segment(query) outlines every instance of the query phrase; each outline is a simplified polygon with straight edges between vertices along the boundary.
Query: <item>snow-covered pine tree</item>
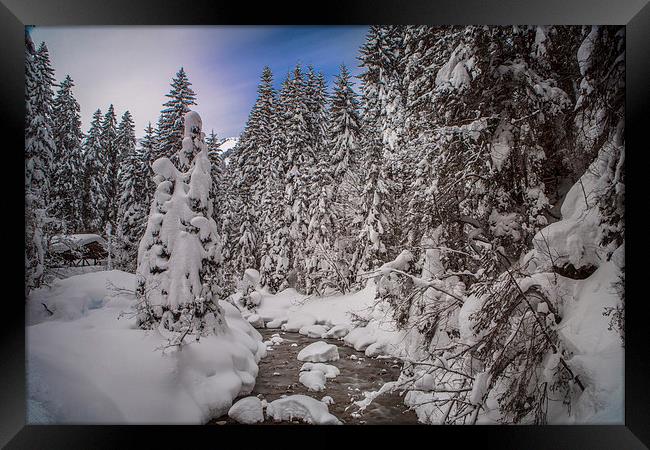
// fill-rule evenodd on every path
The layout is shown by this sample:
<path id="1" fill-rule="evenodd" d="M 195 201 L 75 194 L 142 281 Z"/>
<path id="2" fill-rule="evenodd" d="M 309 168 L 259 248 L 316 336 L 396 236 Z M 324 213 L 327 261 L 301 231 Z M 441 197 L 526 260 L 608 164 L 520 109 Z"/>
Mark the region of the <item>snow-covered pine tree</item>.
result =
<path id="1" fill-rule="evenodd" d="M 152 204 L 145 234 L 140 243 L 138 259 L 138 323 L 143 329 L 158 326 L 158 330 L 171 330 L 170 345 L 182 345 L 184 337 L 193 335 L 198 339 L 201 335 L 222 333 L 227 326 L 215 292 L 219 288 L 212 282 L 216 277 L 221 258 L 220 245 L 215 222 L 212 218 L 211 179 L 210 173 L 211 167 L 200 116 L 192 110 L 185 115 L 185 131 L 178 159 L 184 165 L 189 165 L 189 170 L 184 173 L 179 171 L 167 157 L 154 161 L 153 168 L 158 185 Z M 193 155 L 193 161 L 186 161 L 187 155 Z"/>
<path id="2" fill-rule="evenodd" d="M 211 130 L 211 132 L 206 138 L 206 143 L 208 150 L 208 154 L 211 164 L 211 173 L 214 193 L 212 198 L 214 198 L 213 213 L 213 217 L 217 223 L 219 229 L 221 225 L 221 219 L 223 208 L 225 207 L 223 194 L 225 190 L 217 188 L 223 185 L 223 174 L 224 164 L 219 150 L 220 143 L 214 130 Z"/>
<path id="3" fill-rule="evenodd" d="M 290 247 L 290 267 L 296 274 L 298 286 L 301 289 L 304 282 L 306 248 L 305 243 L 309 224 L 310 182 L 310 168 L 315 164 L 315 155 L 313 145 L 314 140 L 309 132 L 308 123 L 310 112 L 305 90 L 305 81 L 301 68 L 298 64 L 294 70 L 292 76 L 285 81 L 281 94 L 281 100 L 284 104 L 282 121 L 285 121 L 285 138 L 287 169 L 285 177 L 285 198 L 286 206 L 285 215 L 288 226 Z"/>
<path id="4" fill-rule="evenodd" d="M 143 171 L 140 175 L 144 187 L 143 194 L 145 198 L 142 202 L 146 205 L 150 205 L 153 194 L 156 187 L 153 182 L 153 175 L 151 168 L 156 147 L 155 140 L 155 131 L 150 121 L 144 130 L 144 134 L 140 142 L 140 150 L 139 155 L 142 161 L 141 166 Z"/>
<path id="5" fill-rule="evenodd" d="M 334 265 L 334 256 L 332 252 L 332 246 L 334 227 L 332 212 L 332 201 L 334 189 L 331 166 L 327 146 L 327 117 L 326 104 L 327 100 L 326 85 L 322 74 L 318 73 L 310 66 L 308 70 L 305 94 L 308 108 L 308 135 L 312 143 L 314 158 L 313 164 L 309 169 L 309 177 L 310 193 L 308 214 L 309 220 L 303 257 L 304 261 L 304 272 L 300 274 L 299 279 L 306 293 L 310 294 L 315 291 L 321 292 L 326 285 L 335 285 L 329 281 L 335 278 L 334 274 L 338 268 Z"/>
<path id="6" fill-rule="evenodd" d="M 343 291 L 350 287 L 350 262 L 355 249 L 356 236 L 352 234 L 350 225 L 358 210 L 357 205 L 360 198 L 359 181 L 361 162 L 361 139 L 360 106 L 357 94 L 353 90 L 349 72 L 345 66 L 341 65 L 339 74 L 336 79 L 329 110 L 327 129 L 327 148 L 329 152 L 329 173 L 332 187 L 329 205 L 325 207 L 330 210 L 332 227 L 331 234 L 334 238 L 331 242 L 332 246 L 328 256 L 329 264 L 334 273 L 328 274 L 329 281 Z"/>
<path id="7" fill-rule="evenodd" d="M 102 112 L 98 108 L 93 115 L 92 121 L 84 143 L 83 168 L 83 195 L 82 212 L 84 227 L 84 231 L 91 233 L 103 233 L 103 219 L 107 205 L 107 201 L 105 188 L 106 164 L 106 156 L 102 150 L 101 139 L 101 128 Z"/>
<path id="8" fill-rule="evenodd" d="M 25 294 L 26 298 L 31 290 L 41 285 L 45 271 L 45 260 L 47 249 L 47 241 L 44 229 L 48 220 L 46 209 L 49 201 L 50 178 L 52 159 L 56 149 L 52 135 L 52 125 L 51 118 L 53 74 L 46 45 L 43 43 L 36 52 L 30 36 L 26 30 L 25 40 L 26 74 L 25 161 Z"/>
<path id="9" fill-rule="evenodd" d="M 82 205 L 83 187 L 83 159 L 82 146 L 83 134 L 81 130 L 80 107 L 73 95 L 72 90 L 74 86 L 73 81 L 68 74 L 61 83 L 53 102 L 52 120 L 53 124 L 53 135 L 56 151 L 53 163 L 51 182 L 51 198 L 50 207 L 51 215 L 65 222 L 65 229 L 70 233 L 83 231 Z"/>
<path id="10" fill-rule="evenodd" d="M 268 169 L 268 155 L 270 151 L 271 137 L 271 122 L 273 117 L 276 100 L 271 69 L 266 66 L 263 70 L 258 88 L 258 96 L 249 116 L 246 126 L 238 144 L 233 151 L 231 169 L 234 179 L 238 198 L 237 221 L 238 228 L 232 255 L 236 255 L 234 268 L 240 276 L 245 269 L 250 267 L 257 268 L 259 259 L 259 241 L 261 236 L 260 225 L 268 211 L 258 209 L 265 187 L 266 179 L 263 175 Z"/>
<path id="11" fill-rule="evenodd" d="M 105 160 L 104 188 L 106 195 L 106 208 L 104 212 L 102 227 L 104 227 L 110 222 L 114 231 L 116 227 L 117 210 L 119 201 L 119 185 L 118 174 L 120 162 L 120 148 L 117 142 L 117 121 L 113 105 L 111 104 L 104 116 L 101 124 L 100 143 L 102 151 L 104 155 Z"/>
<path id="12" fill-rule="evenodd" d="M 170 92 L 165 96 L 170 99 L 163 104 L 163 109 L 160 116 L 157 128 L 157 145 L 156 158 L 160 157 L 175 158 L 181 148 L 181 143 L 183 135 L 184 117 L 192 105 L 196 105 L 196 96 L 191 87 L 192 84 L 182 66 L 172 80 Z"/>
<path id="13" fill-rule="evenodd" d="M 380 136 L 372 117 L 363 117 L 365 132 L 362 145 L 366 152 L 363 163 L 365 175 L 363 179 L 362 196 L 360 209 L 354 220 L 354 225 L 357 232 L 355 250 L 351 264 L 353 269 L 350 273 L 350 283 L 356 282 L 358 274 L 367 272 L 379 266 L 385 260 L 387 251 L 384 237 L 388 223 L 386 215 L 388 193 L 386 183 L 386 176 L 382 154 L 382 144 L 380 140 Z"/>
<path id="14" fill-rule="evenodd" d="M 330 160 L 333 167 L 333 173 L 336 182 L 342 182 L 345 175 L 349 169 L 354 170 L 359 163 L 359 148 L 361 132 L 360 127 L 360 107 L 358 96 L 353 89 L 349 71 L 345 65 L 341 65 L 339 74 L 337 75 L 330 105 L 327 130 L 328 136 L 328 147 L 330 151 Z"/>
<path id="15" fill-rule="evenodd" d="M 126 111 L 122 116 L 117 129 L 116 143 L 121 157 L 118 177 L 119 185 L 119 199 L 117 215 L 117 228 L 115 232 L 115 267 L 128 272 L 136 272 L 138 245 L 143 234 L 148 214 L 148 208 L 146 178 L 148 174 L 148 162 L 140 149 L 136 149 L 135 127 L 130 112 Z"/>
<path id="16" fill-rule="evenodd" d="M 288 168 L 286 149 L 287 143 L 287 131 L 288 123 L 285 119 L 288 113 L 289 104 L 287 100 L 292 75 L 288 73 L 284 81 L 276 105 L 271 126 L 269 152 L 266 158 L 266 176 L 264 192 L 261 201 L 262 214 L 261 221 L 261 228 L 264 235 L 261 247 L 260 270 L 260 282 L 272 292 L 280 291 L 288 286 L 288 278 L 292 253 L 289 234 L 289 217 L 286 212 L 288 208 L 285 193 L 285 178 Z"/>

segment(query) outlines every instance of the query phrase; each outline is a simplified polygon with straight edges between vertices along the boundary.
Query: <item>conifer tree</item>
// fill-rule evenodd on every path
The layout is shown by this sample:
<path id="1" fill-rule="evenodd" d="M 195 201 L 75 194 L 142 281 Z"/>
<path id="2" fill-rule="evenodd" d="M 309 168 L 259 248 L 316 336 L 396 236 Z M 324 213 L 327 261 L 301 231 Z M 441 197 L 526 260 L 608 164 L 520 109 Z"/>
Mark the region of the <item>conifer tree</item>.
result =
<path id="1" fill-rule="evenodd" d="M 81 130 L 80 107 L 72 92 L 73 82 L 69 75 L 61 83 L 53 103 L 53 135 L 56 152 L 53 161 L 51 195 L 51 210 L 54 216 L 65 223 L 67 232 L 76 232 L 83 231 L 82 203 L 83 187 L 83 162 L 82 144 L 83 134 Z"/>
<path id="2" fill-rule="evenodd" d="M 144 204 L 149 205 L 155 189 L 155 187 L 152 180 L 153 176 L 151 169 L 156 146 L 155 141 L 155 131 L 150 122 L 145 128 L 143 137 L 140 141 L 140 155 L 142 162 L 141 167 L 143 171 L 141 175 L 144 188 L 143 192 L 145 197 Z"/>
<path id="3" fill-rule="evenodd" d="M 84 159 L 83 166 L 84 170 L 83 185 L 83 202 L 82 206 L 84 226 L 85 231 L 91 233 L 101 233 L 103 230 L 103 220 L 107 205 L 107 200 L 105 187 L 106 163 L 106 156 L 102 149 L 101 138 L 101 126 L 102 114 L 100 109 L 97 109 L 93 115 L 92 121 L 84 143 Z"/>
<path id="4" fill-rule="evenodd" d="M 104 155 L 105 171 L 103 180 L 106 199 L 106 206 L 104 211 L 102 228 L 108 223 L 110 223 L 113 229 L 116 230 L 116 221 L 119 198 L 119 185 L 118 174 L 120 162 L 120 147 L 117 141 L 116 117 L 112 103 L 103 118 L 101 125 L 100 144 Z"/>
<path id="5" fill-rule="evenodd" d="M 227 329 L 223 309 L 219 306 L 217 292 L 219 286 L 214 283 L 221 262 L 220 245 L 216 224 L 212 218 L 212 209 L 210 163 L 200 116 L 192 110 L 185 115 L 184 135 L 178 160 L 184 165 L 189 164 L 190 169 L 184 173 L 180 172 L 167 157 L 154 161 L 153 168 L 158 185 L 152 204 L 146 230 L 140 243 L 138 259 L 138 323 L 143 329 L 156 327 L 166 333 L 171 332 L 170 339 L 172 345 L 181 345 L 185 336 L 190 335 L 198 338 L 203 335 L 223 333 Z M 192 161 L 185 160 L 186 155 L 193 155 Z"/>
<path id="6" fill-rule="evenodd" d="M 52 136 L 51 110 L 52 104 L 52 87 L 54 79 L 47 48 L 43 42 L 37 51 L 27 31 L 25 38 L 26 76 L 25 98 L 26 102 L 25 131 L 25 297 L 33 289 L 41 285 L 45 272 L 45 262 L 47 247 L 47 240 L 45 227 L 48 220 L 47 207 L 49 199 L 51 166 L 56 147 Z"/>
<path id="7" fill-rule="evenodd" d="M 120 156 L 120 165 L 118 177 L 119 185 L 119 197 L 117 215 L 117 228 L 115 233 L 116 263 L 117 267 L 129 272 L 135 272 L 137 260 L 137 247 L 144 231 L 148 210 L 146 183 L 148 161 L 144 157 L 142 150 L 136 148 L 136 140 L 133 119 L 127 110 L 122 116 L 117 129 L 116 143 Z"/>
<path id="8" fill-rule="evenodd" d="M 170 92 L 166 95 L 169 99 L 163 106 L 157 128 L 157 157 L 176 157 L 181 147 L 181 143 L 183 135 L 184 117 L 192 105 L 196 105 L 196 96 L 191 87 L 192 84 L 182 66 L 172 80 Z"/>

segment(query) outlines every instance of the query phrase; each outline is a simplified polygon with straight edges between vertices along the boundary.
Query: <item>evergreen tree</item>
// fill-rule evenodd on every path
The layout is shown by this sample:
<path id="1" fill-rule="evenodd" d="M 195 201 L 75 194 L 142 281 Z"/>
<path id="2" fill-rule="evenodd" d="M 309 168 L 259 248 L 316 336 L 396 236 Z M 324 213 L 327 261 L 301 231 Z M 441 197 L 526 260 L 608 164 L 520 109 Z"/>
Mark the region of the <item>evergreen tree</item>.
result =
<path id="1" fill-rule="evenodd" d="M 163 109 L 157 127 L 157 158 L 162 157 L 175 158 L 181 147 L 181 143 L 183 135 L 183 122 L 185 114 L 189 111 L 190 106 L 196 105 L 196 96 L 191 87 L 192 84 L 182 66 L 172 80 L 170 92 L 165 96 L 170 99 L 163 104 Z"/>
<path id="2" fill-rule="evenodd" d="M 188 164 L 183 155 L 195 155 L 189 163 L 190 169 L 184 173 L 180 172 L 167 157 L 155 161 L 153 167 L 158 185 L 152 204 L 145 234 L 140 243 L 138 261 L 138 323 L 143 328 L 150 328 L 159 325 L 158 329 L 171 331 L 170 342 L 175 345 L 181 345 L 185 336 L 189 334 L 198 337 L 202 335 L 223 333 L 227 329 L 223 309 L 218 305 L 217 291 L 219 287 L 213 282 L 217 276 L 220 262 L 220 245 L 216 225 L 212 217 L 211 179 L 210 174 L 211 166 L 200 117 L 196 112 L 190 111 L 185 116 L 185 130 L 179 157 L 182 164 Z"/>
<path id="3" fill-rule="evenodd" d="M 117 227 L 115 235 L 116 267 L 129 272 L 134 272 L 136 268 L 138 243 L 143 234 L 148 213 L 147 192 L 147 188 L 145 180 L 148 172 L 148 162 L 145 158 L 142 150 L 136 148 L 136 140 L 133 119 L 127 110 L 122 116 L 117 129 L 116 144 L 121 157 L 118 177 L 120 194 L 117 215 Z"/>
<path id="4" fill-rule="evenodd" d="M 143 192 L 146 198 L 147 199 L 143 200 L 144 204 L 149 205 L 155 189 L 152 179 L 153 175 L 151 168 L 156 147 L 155 140 L 155 132 L 150 121 L 144 130 L 145 133 L 143 137 L 140 141 L 140 155 L 142 162 L 141 167 L 143 171 L 141 175 L 144 188 Z"/>
<path id="5" fill-rule="evenodd" d="M 101 135 L 101 126 L 102 114 L 100 109 L 97 109 L 93 115 L 92 121 L 84 143 L 84 175 L 83 184 L 84 188 L 83 195 L 83 211 L 84 227 L 86 232 L 99 233 L 103 232 L 103 219 L 107 203 L 105 187 L 106 163 L 106 156 L 102 150 L 100 135 Z"/>
<path id="6" fill-rule="evenodd" d="M 106 204 L 102 221 L 102 228 L 110 223 L 113 229 L 116 230 L 116 223 L 117 211 L 119 200 L 119 183 L 118 174 L 120 162 L 120 147 L 117 141 L 116 114 L 115 116 L 113 105 L 111 103 L 101 123 L 100 143 L 104 158 L 104 168 L 105 172 L 103 177 L 106 200 Z"/>
<path id="7" fill-rule="evenodd" d="M 72 93 L 73 82 L 69 75 L 65 77 L 54 99 L 53 106 L 53 135 L 56 152 L 53 161 L 51 195 L 51 210 L 53 215 L 60 220 L 65 222 L 67 232 L 76 232 L 83 231 L 82 203 L 83 189 L 83 159 L 82 146 L 83 134 L 81 130 L 80 107 Z"/>
<path id="8" fill-rule="evenodd" d="M 26 31 L 26 52 L 26 74 L 25 159 L 25 292 L 26 298 L 31 290 L 41 285 L 45 272 L 45 263 L 47 244 L 45 228 L 48 218 L 46 209 L 49 201 L 50 179 L 52 160 L 56 149 L 53 138 L 51 116 L 52 100 L 53 71 L 50 64 L 47 46 L 43 43 L 36 52 L 31 38 Z"/>
<path id="9" fill-rule="evenodd" d="M 360 137 L 361 133 L 359 111 L 360 107 L 357 94 L 353 90 L 349 72 L 345 65 L 341 65 L 339 74 L 336 79 L 328 120 L 328 144 L 333 171 L 336 181 L 341 182 L 348 169 L 354 169 L 358 165 Z"/>

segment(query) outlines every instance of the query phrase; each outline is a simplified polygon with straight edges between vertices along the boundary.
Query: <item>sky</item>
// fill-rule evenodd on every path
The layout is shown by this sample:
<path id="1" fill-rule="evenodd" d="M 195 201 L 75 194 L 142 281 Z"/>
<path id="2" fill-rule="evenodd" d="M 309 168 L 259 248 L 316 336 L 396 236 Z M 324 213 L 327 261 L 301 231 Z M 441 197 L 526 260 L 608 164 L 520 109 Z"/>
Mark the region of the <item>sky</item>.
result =
<path id="1" fill-rule="evenodd" d="M 353 75 L 360 74 L 358 51 L 365 39 L 367 26 L 122 26 L 77 26 L 73 27 L 34 27 L 30 33 L 37 47 L 42 40 L 47 44 L 56 78 L 60 82 L 68 73 L 76 84 L 72 91 L 80 104 L 83 132 L 88 130 L 93 112 L 99 107 L 104 113 L 112 102 L 119 118 L 127 108 L 134 117 L 137 137 L 141 137 L 148 121 L 155 125 L 173 77 L 181 66 L 185 69 L 197 97 L 197 104 L 194 108 L 201 116 L 206 134 L 213 129 L 220 138 L 236 136 L 242 131 L 257 95 L 256 90 L 263 67 L 267 65 L 271 68 L 277 89 L 289 71 L 298 63 L 305 65 L 311 64 L 324 74 L 330 90 L 341 63 L 345 64 Z"/>

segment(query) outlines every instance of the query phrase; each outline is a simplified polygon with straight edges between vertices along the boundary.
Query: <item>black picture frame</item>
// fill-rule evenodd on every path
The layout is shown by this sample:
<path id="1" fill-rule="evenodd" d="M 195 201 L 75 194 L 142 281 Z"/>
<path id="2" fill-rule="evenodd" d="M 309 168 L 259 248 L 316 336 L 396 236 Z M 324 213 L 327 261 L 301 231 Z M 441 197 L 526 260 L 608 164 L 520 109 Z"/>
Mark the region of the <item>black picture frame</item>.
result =
<path id="1" fill-rule="evenodd" d="M 262 432 L 273 435 L 270 439 L 290 439 L 289 443 L 298 443 L 306 439 L 316 443 L 371 434 L 386 446 L 389 440 L 408 446 L 416 437 L 438 447 L 445 438 L 455 447 L 489 444 L 498 448 L 536 449 L 578 448 L 601 449 L 635 449 L 650 446 L 650 391 L 646 386 L 650 371 L 649 331 L 646 296 L 643 291 L 644 254 L 643 227 L 647 225 L 642 216 L 648 207 L 643 175 L 649 167 L 642 158 L 649 152 L 647 134 L 650 103 L 650 7 L 647 0 L 574 0 L 518 1 L 448 0 L 412 2 L 389 0 L 331 2 L 309 6 L 308 2 L 268 2 L 259 5 L 249 2 L 196 0 L 189 2 L 162 0 L 131 1 L 125 0 L 0 0 L 1 55 L 0 114 L 5 146 L 4 156 L 12 159 L 5 168 L 11 186 L 22 186 L 20 151 L 24 144 L 24 25 L 91 25 L 348 24 L 590 24 L 626 25 L 626 144 L 632 151 L 627 151 L 626 242 L 626 275 L 625 426 L 556 426 L 394 427 L 276 427 L 42 426 L 26 425 L 25 376 L 25 337 L 24 308 L 19 299 L 23 292 L 22 240 L 11 236 L 20 236 L 20 221 L 13 222 L 3 235 L 13 247 L 11 252 L 5 252 L 5 261 L 10 261 L 2 283 L 11 286 L 12 295 L 5 290 L 0 326 L 3 355 L 0 361 L 0 444 L 9 448 L 74 448 L 189 447 L 197 439 L 206 439 L 217 447 L 234 434 L 252 436 Z M 24 197 L 9 191 L 0 202 L 18 212 Z M 251 445 L 262 445 L 256 438 Z"/>

